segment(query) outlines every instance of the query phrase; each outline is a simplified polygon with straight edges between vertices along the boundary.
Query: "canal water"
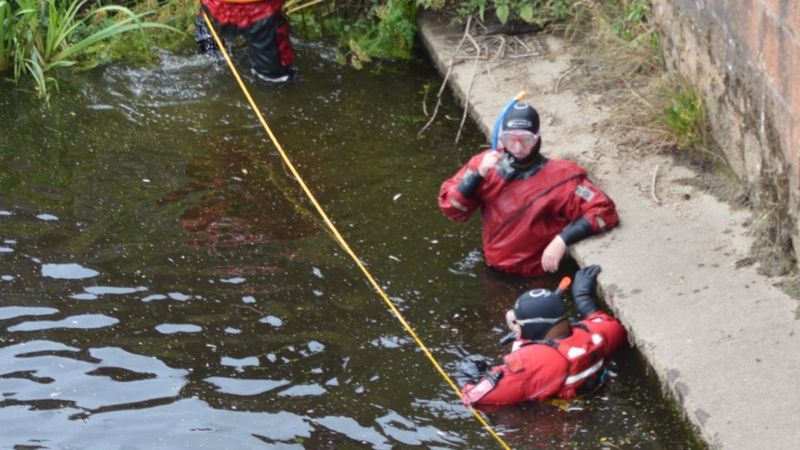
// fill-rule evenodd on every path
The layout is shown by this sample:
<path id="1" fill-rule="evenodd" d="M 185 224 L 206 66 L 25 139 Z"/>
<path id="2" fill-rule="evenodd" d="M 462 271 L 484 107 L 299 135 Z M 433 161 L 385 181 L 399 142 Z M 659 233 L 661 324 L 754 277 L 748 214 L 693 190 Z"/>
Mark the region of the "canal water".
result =
<path id="1" fill-rule="evenodd" d="M 64 79 L 48 110 L 29 94 L 0 85 L 0 428 L 0 448 L 384 449 L 397 448 L 471 449 L 498 448 L 434 369 L 322 225 L 268 141 L 226 69 L 202 57 L 163 54 L 159 65 L 143 70 L 114 66 Z M 469 122 L 458 145 L 453 144 L 462 111 L 448 96 L 436 121 L 421 139 L 417 136 L 441 80 L 425 59 L 360 71 L 338 65 L 332 48 L 306 43 L 299 47 L 300 82 L 280 88 L 253 83 L 254 96 L 281 142 L 340 230 L 447 371 L 460 382 L 459 362 L 470 355 L 499 356 L 504 311 L 526 287 L 555 285 L 557 279 L 533 281 L 503 276 L 485 268 L 480 253 L 479 221 L 449 223 L 435 207 L 439 185 L 486 140 Z M 615 359 L 610 383 L 594 397 L 564 405 L 548 403 L 509 408 L 487 414 L 488 420 L 513 448 L 685 448 L 697 445 L 672 406 L 664 401 L 637 353 L 629 349 Z"/>

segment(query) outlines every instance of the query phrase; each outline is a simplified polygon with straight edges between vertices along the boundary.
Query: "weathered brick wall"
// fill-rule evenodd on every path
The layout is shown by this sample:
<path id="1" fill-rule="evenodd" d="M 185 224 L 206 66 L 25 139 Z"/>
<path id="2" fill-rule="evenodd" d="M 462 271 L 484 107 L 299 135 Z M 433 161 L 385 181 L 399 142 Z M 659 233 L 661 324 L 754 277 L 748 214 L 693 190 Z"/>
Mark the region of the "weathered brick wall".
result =
<path id="1" fill-rule="evenodd" d="M 795 254 L 800 256 L 800 235 L 798 225 L 800 217 L 800 0 L 652 0 L 655 16 L 669 64 L 682 73 L 698 90 L 704 99 L 715 140 L 721 147 L 735 172 L 763 198 L 784 203 L 795 223 L 792 235 Z"/>

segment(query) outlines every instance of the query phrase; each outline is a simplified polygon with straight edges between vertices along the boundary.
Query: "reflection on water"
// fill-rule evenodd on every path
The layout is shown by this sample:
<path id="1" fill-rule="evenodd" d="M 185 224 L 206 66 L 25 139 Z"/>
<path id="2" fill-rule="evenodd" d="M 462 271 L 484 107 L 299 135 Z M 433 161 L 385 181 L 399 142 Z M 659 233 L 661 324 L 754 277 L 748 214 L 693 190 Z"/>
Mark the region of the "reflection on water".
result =
<path id="1" fill-rule="evenodd" d="M 85 314 L 67 317 L 61 320 L 50 321 L 38 320 L 20 323 L 16 325 L 8 327 L 7 330 L 12 332 L 19 331 L 31 331 L 61 329 L 93 329 L 107 327 L 119 323 L 118 319 L 101 314 Z"/>
<path id="2" fill-rule="evenodd" d="M 99 275 L 99 272 L 81 266 L 81 265 L 73 263 L 68 263 L 64 264 L 42 264 L 41 276 L 59 279 L 82 279 L 91 278 Z"/>
<path id="3" fill-rule="evenodd" d="M 203 58 L 163 54 L 161 65 L 146 69 L 113 67 L 65 81 L 51 111 L 42 109 L 31 97 L 0 86 L 0 122 L 6 126 L 0 140 L 0 366 L 0 424 L 3 448 L 308 448 L 497 448 L 497 444 L 477 424 L 323 228 L 261 131 L 226 71 Z M 336 66 L 330 48 L 301 44 L 302 82 L 279 88 L 254 84 L 256 100 L 321 203 L 412 325 L 452 375 L 458 376 L 458 362 L 471 354 L 499 355 L 502 315 L 521 291 L 533 285 L 554 286 L 556 278 L 531 282 L 486 270 L 479 250 L 479 224 L 449 224 L 436 210 L 437 187 L 484 141 L 475 128 L 467 127 L 464 144 L 452 147 L 460 113 L 450 98 L 424 140 L 414 136 L 426 119 L 422 114 L 423 86 L 440 82 L 424 62 L 384 67 L 377 74 Z M 488 419 L 514 448 L 683 447 L 694 445 L 680 421 L 643 374 L 638 356 L 631 351 L 615 361 L 615 378 L 599 396 L 564 406 L 532 405 L 489 413 Z"/>

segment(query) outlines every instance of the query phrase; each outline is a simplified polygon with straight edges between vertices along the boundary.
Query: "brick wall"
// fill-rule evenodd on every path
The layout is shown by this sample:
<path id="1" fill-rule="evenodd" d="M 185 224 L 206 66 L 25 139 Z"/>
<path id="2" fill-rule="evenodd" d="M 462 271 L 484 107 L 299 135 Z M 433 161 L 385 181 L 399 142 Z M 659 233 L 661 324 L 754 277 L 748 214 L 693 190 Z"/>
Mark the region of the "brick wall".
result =
<path id="1" fill-rule="evenodd" d="M 783 204 L 794 222 L 792 237 L 795 254 L 800 255 L 800 172 L 800 0 L 652 0 L 655 19 L 660 32 L 668 64 L 682 73 L 698 90 L 704 99 L 715 140 L 720 146 L 737 175 L 751 186 L 758 197 L 766 201 L 777 201 Z"/>

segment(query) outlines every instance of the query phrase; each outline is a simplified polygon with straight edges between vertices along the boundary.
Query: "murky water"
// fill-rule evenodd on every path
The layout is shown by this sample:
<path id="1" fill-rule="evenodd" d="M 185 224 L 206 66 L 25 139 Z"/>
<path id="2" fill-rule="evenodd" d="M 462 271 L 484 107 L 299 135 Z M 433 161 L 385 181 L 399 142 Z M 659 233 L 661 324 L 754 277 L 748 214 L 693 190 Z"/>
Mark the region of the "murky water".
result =
<path id="1" fill-rule="evenodd" d="M 34 448 L 498 448 L 441 379 L 354 266 L 327 234 L 264 135 L 227 71 L 202 58 L 165 55 L 158 68 L 131 70 L 114 66 L 65 81 L 50 110 L 6 85 L 0 88 L 0 390 L 0 448 Z M 452 224 L 435 207 L 438 186 L 485 140 L 473 126 L 467 126 L 463 143 L 453 146 L 461 110 L 448 98 L 435 125 L 419 140 L 415 134 L 423 123 L 423 85 L 438 87 L 439 79 L 424 60 L 371 73 L 337 66 L 329 48 L 307 44 L 300 47 L 301 82 L 281 88 L 255 85 L 254 93 L 271 126 L 334 221 L 448 372 L 457 377 L 457 363 L 469 354 L 499 355 L 502 313 L 531 282 L 499 275 L 484 268 L 479 251 L 479 223 Z M 672 409 L 662 400 L 636 354 L 629 350 L 615 360 L 613 381 L 595 397 L 560 408 L 551 404 L 529 405 L 488 414 L 489 420 L 514 448 L 676 448 L 696 445 Z"/>

